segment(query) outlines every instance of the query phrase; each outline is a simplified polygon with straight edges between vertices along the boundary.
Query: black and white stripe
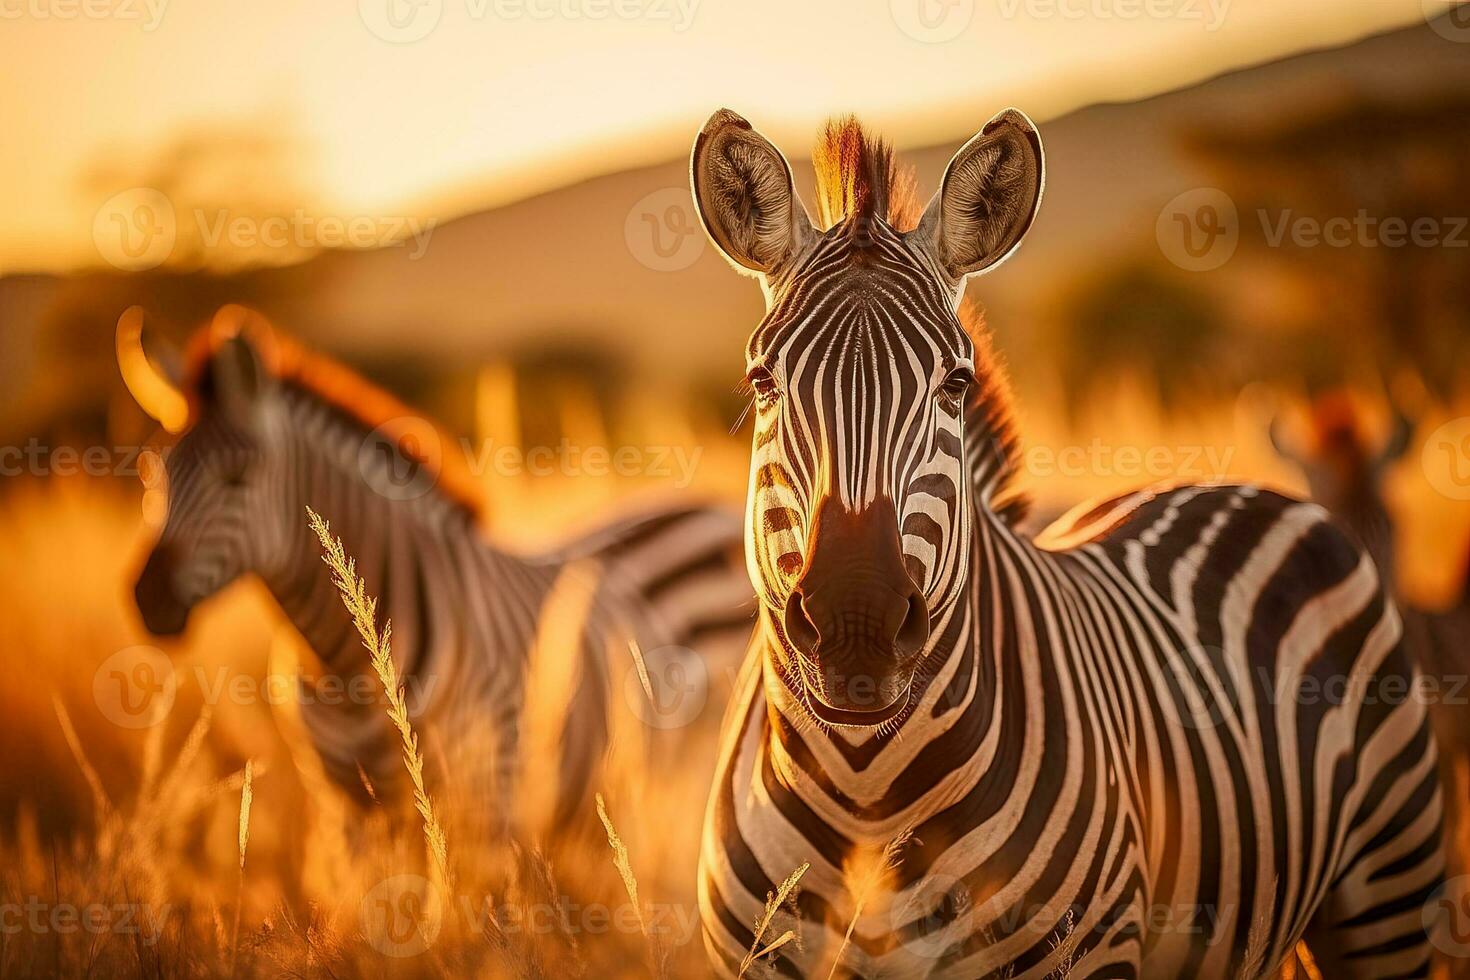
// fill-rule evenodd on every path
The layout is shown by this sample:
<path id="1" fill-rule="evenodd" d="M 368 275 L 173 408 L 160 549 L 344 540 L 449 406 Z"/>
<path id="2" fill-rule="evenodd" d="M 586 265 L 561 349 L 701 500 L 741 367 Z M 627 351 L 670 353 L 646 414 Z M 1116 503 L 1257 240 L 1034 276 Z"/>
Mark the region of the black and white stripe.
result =
<path id="1" fill-rule="evenodd" d="M 734 977 L 755 948 L 791 929 L 798 934 L 745 972 L 810 977 L 1241 977 L 1269 975 L 1305 936 L 1328 977 L 1426 977 L 1430 959 L 1422 909 L 1441 879 L 1440 801 L 1435 747 L 1396 613 L 1369 558 L 1316 507 L 1248 486 L 1187 487 L 1126 497 L 1095 508 L 1037 544 L 1014 531 L 1003 496 L 1013 442 L 994 366 L 953 312 L 964 278 L 1008 254 L 1027 226 L 1040 186 L 1039 139 L 1018 112 L 998 117 L 958 155 L 924 218 L 908 232 L 859 207 L 822 232 L 804 225 L 778 153 L 736 115 L 718 113 L 695 148 L 695 190 L 707 228 L 732 261 L 763 276 L 769 311 L 746 352 L 758 403 L 746 547 L 762 600 L 757 640 L 730 709 L 703 842 L 699 899 L 713 968 Z M 809 523 L 818 502 L 838 498 L 853 511 L 886 497 L 899 517 L 905 566 L 927 602 L 930 630 L 902 715 L 870 728 L 822 722 L 781 613 L 822 528 Z M 796 867 L 809 863 L 797 897 L 756 937 L 768 898 Z M 968 367 L 977 375 L 963 412 L 946 389 Z M 865 874 L 893 841 L 901 842 L 888 875 Z"/>
<path id="2" fill-rule="evenodd" d="M 1425 694 L 1440 750 L 1441 781 L 1445 788 L 1446 855 L 1450 874 L 1458 876 L 1469 872 L 1465 842 L 1470 840 L 1470 686 L 1470 562 L 1461 562 L 1462 592 L 1446 609 L 1421 608 L 1403 594 L 1399 568 L 1399 534 L 1385 496 L 1385 482 L 1393 465 L 1411 448 L 1414 427 L 1408 418 L 1396 412 L 1387 439 L 1379 444 L 1370 439 L 1357 405 L 1345 392 L 1328 392 L 1312 404 L 1312 435 L 1309 452 L 1297 452 L 1286 443 L 1273 419 L 1269 435 L 1277 451 L 1304 471 L 1310 496 L 1343 523 L 1375 563 L 1386 590 L 1399 598 L 1406 648 L 1426 678 Z"/>
<path id="3" fill-rule="evenodd" d="M 662 663 L 699 657 L 703 674 L 718 681 L 745 649 L 751 621 L 750 584 L 740 559 L 738 516 L 713 507 L 678 507 L 641 514 L 586 536 L 553 553 L 527 556 L 497 549 L 479 531 L 475 510 L 438 484 L 439 474 L 381 436 L 388 429 L 344 409 L 298 378 L 273 376 L 251 349 L 226 352 L 248 342 L 243 336 L 223 343 L 204 366 L 196 386 L 194 420 L 167 456 L 168 516 L 137 589 L 146 620 L 182 625 L 188 610 L 245 573 L 257 574 L 320 661 L 316 681 L 303 680 L 302 715 L 328 772 L 344 789 L 362 790 L 359 768 L 382 796 L 401 781 L 402 764 L 380 702 L 340 695 L 370 674 L 365 653 L 320 560 L 318 546 L 305 525 L 307 505 L 330 520 L 393 629 L 393 650 L 414 720 L 459 787 L 495 788 L 495 820 L 503 825 L 531 796 L 546 801 L 541 820 L 561 827 L 586 800 L 607 746 L 613 712 L 626 710 L 623 682 L 633 642 Z M 556 729 L 535 738 L 556 757 L 531 760 L 524 740 L 528 711 Z M 528 764 L 558 773 L 529 795 L 517 789 Z M 255 363 L 243 382 L 230 357 Z M 525 704 L 532 688 L 539 690 L 540 704 Z M 337 685 L 335 697 L 325 695 L 324 682 Z"/>

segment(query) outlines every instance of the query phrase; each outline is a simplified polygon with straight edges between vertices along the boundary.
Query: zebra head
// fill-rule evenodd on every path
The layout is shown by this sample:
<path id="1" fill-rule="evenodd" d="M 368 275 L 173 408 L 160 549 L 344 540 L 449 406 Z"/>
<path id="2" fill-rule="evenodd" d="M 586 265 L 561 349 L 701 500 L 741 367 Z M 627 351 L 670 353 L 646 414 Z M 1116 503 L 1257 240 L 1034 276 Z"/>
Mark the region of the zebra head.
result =
<path id="1" fill-rule="evenodd" d="M 754 399 L 754 445 L 747 511 L 747 560 L 779 644 L 777 673 L 816 719 L 830 725 L 879 726 L 902 715 L 929 642 L 930 628 L 964 590 L 972 535 L 971 476 L 965 456 L 965 415 L 969 390 L 990 382 L 976 373 L 984 365 L 958 315 L 966 278 L 998 266 L 1017 246 L 1033 220 L 1044 184 L 1041 143 L 1033 123 L 1016 109 L 997 114 L 948 164 L 939 191 L 921 214 L 904 192 L 908 182 L 893 171 L 891 150 L 850 121 L 830 125 L 816 152 L 820 228 L 795 195 L 791 169 L 780 152 L 742 117 L 721 109 L 699 133 L 692 155 L 693 192 L 705 229 L 736 269 L 759 277 L 768 309 L 746 346 L 747 378 Z"/>
<path id="2" fill-rule="evenodd" d="M 283 550 L 286 532 L 281 496 L 286 485 L 280 428 L 272 408 L 276 380 L 266 365 L 258 332 L 240 329 L 244 311 L 228 307 L 214 320 L 206 350 L 191 373 L 188 424 L 166 456 L 167 517 L 135 585 L 135 599 L 146 628 L 157 635 L 174 635 L 183 631 L 192 608 L 248 571 L 258 571 Z"/>
<path id="3" fill-rule="evenodd" d="M 1358 538 L 1373 559 L 1384 582 L 1392 589 L 1395 581 L 1395 527 L 1385 499 L 1385 482 L 1391 468 L 1411 446 L 1414 426 L 1411 420 L 1394 405 L 1392 430 L 1383 443 L 1373 442 L 1360 407 L 1346 391 L 1331 391 L 1317 397 L 1310 406 L 1310 440 L 1306 454 L 1296 450 L 1282 434 L 1278 418 L 1271 419 L 1268 437 L 1279 456 L 1302 469 L 1310 497 L 1340 519 Z"/>

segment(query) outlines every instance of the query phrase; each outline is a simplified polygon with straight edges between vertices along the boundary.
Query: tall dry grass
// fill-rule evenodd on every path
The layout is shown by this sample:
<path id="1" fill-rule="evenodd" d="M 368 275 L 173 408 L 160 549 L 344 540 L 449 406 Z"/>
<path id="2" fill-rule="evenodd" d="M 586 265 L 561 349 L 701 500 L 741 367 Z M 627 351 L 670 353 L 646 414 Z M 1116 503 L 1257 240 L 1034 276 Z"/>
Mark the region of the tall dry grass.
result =
<path id="1" fill-rule="evenodd" d="M 674 735 L 676 765 L 633 765 L 643 751 L 623 753 L 603 784 L 602 838 L 554 855 L 527 843 L 491 848 L 456 830 L 475 825 L 484 802 L 462 793 L 453 778 L 452 747 L 421 739 L 423 785 L 441 827 L 452 886 L 439 883 L 419 812 L 396 813 L 389 803 L 352 804 L 324 773 L 290 703 L 211 698 L 218 672 L 259 681 L 309 658 L 261 588 L 244 582 L 199 610 L 185 639 L 168 645 L 149 638 L 138 624 L 127 589 L 144 547 L 136 492 L 116 481 L 74 479 L 14 482 L 0 497 L 0 674 L 22 681 L 0 685 L 0 907 L 22 915 L 21 930 L 0 930 L 0 976 L 269 976 L 324 977 L 442 976 L 691 977 L 706 974 L 695 918 L 693 867 L 709 767 L 688 760 L 713 754 L 692 732 Z M 139 729 L 118 727 L 99 708 L 92 682 L 108 657 L 141 644 L 157 645 L 180 679 L 171 709 L 157 724 Z M 808 868 L 801 866 L 772 894 L 742 974 L 761 977 L 772 956 L 801 937 L 780 924 Z M 618 733 L 620 744 L 648 737 L 648 732 Z M 854 905 L 852 925 L 862 916 L 866 899 Z M 1315 975 L 1305 962 L 1294 975 Z"/>
<path id="2" fill-rule="evenodd" d="M 0 687 L 0 752 L 16 765 L 0 768 L 0 907 L 39 917 L 18 931 L 0 930 L 0 976 L 449 976 L 684 977 L 704 974 L 692 878 L 700 820 L 689 802 L 706 794 L 709 767 L 647 769 L 630 762 L 639 752 L 618 752 L 602 786 L 604 839 L 554 853 L 525 840 L 504 845 L 456 835 L 456 828 L 479 826 L 483 804 L 454 783 L 453 747 L 420 733 L 403 744 L 417 752 L 423 800 L 402 810 L 389 801 L 360 807 L 325 777 L 293 705 L 221 696 L 220 676 L 260 682 L 310 659 L 263 590 L 244 582 L 199 609 L 184 640 L 163 644 L 141 631 L 127 590 L 144 548 L 136 493 L 103 480 L 55 480 L 17 485 L 0 498 L 0 536 L 12 544 L 0 565 L 0 619 L 15 625 L 0 646 L 0 670 L 28 682 Z M 131 730 L 111 722 L 94 697 L 93 679 L 111 655 L 140 645 L 156 645 L 179 679 L 171 707 L 156 725 Z M 396 688 L 386 623 L 368 652 L 388 691 Z M 357 591 L 357 610 L 373 620 L 371 597 Z M 335 573 L 341 583 L 354 581 L 345 555 Z M 403 705 L 385 696 L 386 709 L 407 723 Z M 438 827 L 426 833 L 426 809 Z"/>
<path id="3" fill-rule="evenodd" d="M 368 593 L 365 581 L 357 576 L 355 560 L 346 554 L 341 541 L 330 534 L 330 524 L 309 508 L 307 513 L 311 528 L 321 542 L 324 563 L 331 571 L 334 584 L 370 658 L 371 667 L 382 685 L 388 702 L 387 714 L 400 738 L 403 761 L 413 787 L 414 805 L 422 820 L 424 837 L 431 863 L 441 884 L 450 883 L 446 835 L 435 812 L 434 803 L 424 781 L 424 759 L 419 747 L 419 738 L 412 726 L 404 688 L 399 679 L 391 651 L 391 622 L 386 622 L 380 634 L 377 624 L 377 599 Z"/>

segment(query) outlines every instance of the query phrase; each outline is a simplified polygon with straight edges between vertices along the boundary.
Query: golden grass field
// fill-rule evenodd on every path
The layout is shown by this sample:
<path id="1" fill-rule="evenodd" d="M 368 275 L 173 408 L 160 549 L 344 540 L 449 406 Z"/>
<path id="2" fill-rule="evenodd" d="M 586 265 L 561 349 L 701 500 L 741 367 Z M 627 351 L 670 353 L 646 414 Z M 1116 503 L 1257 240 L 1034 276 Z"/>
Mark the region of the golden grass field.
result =
<path id="1" fill-rule="evenodd" d="M 294 633 L 259 586 L 243 584 L 201 610 L 175 666 L 182 677 L 167 717 L 152 727 L 130 731 L 104 718 L 92 688 L 99 666 L 116 651 L 150 641 L 135 621 L 127 591 L 141 545 L 137 497 L 98 481 L 53 480 L 26 485 L 0 502 L 0 519 L 13 548 L 0 585 L 0 611 L 12 624 L 0 649 L 5 673 L 24 682 L 5 685 L 0 746 L 4 759 L 0 906 L 10 911 L 0 930 L 0 975 L 141 976 L 287 975 L 678 976 L 698 975 L 701 959 L 692 894 L 696 842 L 712 747 L 689 742 L 681 767 L 608 773 L 605 818 L 619 836 L 616 852 L 605 836 L 566 847 L 553 866 L 546 854 L 480 854 L 455 828 L 474 823 L 481 802 L 456 796 L 454 778 L 434 757 L 442 745 L 422 745 L 426 779 L 445 838 L 446 866 L 427 860 L 419 817 L 379 807 L 361 811 L 326 779 L 289 706 L 236 696 L 206 704 L 221 667 L 234 676 L 262 679 L 296 655 Z M 252 769 L 247 838 L 241 824 L 246 765 Z M 617 861 L 638 885 L 639 906 L 629 898 Z"/>
<path id="2" fill-rule="evenodd" d="M 244 581 L 198 609 L 185 640 L 168 645 L 147 637 L 134 612 L 129 588 L 149 538 L 135 480 L 55 477 L 13 480 L 0 500 L 0 540 L 7 542 L 0 570 L 0 669 L 6 678 L 0 708 L 0 976 L 501 976 L 704 976 L 694 892 L 697 841 L 713 762 L 718 706 L 680 737 L 671 757 L 650 764 L 637 732 L 617 731 L 594 834 L 546 853 L 529 846 L 509 854 L 477 849 L 474 831 L 485 805 L 457 785 L 448 749 L 431 738 L 417 744 L 435 834 L 426 843 L 424 818 L 412 810 L 351 803 L 325 776 L 289 698 L 274 706 L 263 692 L 291 683 L 308 653 L 260 585 Z M 127 728 L 108 719 L 95 689 L 115 653 L 159 644 L 180 679 L 165 718 L 149 728 Z M 729 487 L 742 484 L 743 448 L 716 449 L 703 479 Z M 519 523 L 523 536 L 539 529 L 517 518 L 534 493 L 499 487 L 490 522 Z M 852 868 L 855 901 L 883 879 L 888 858 L 879 853 Z M 1428 525 L 1405 528 L 1410 543 L 1457 529 L 1455 511 L 1435 512 Z M 1270 472 L 1267 456 L 1257 447 L 1237 461 L 1238 469 Z M 572 488 L 553 498 L 563 513 L 590 511 Z M 260 695 L 219 698 L 221 678 Z M 1431 582 L 1437 572 L 1416 570 L 1411 579 Z M 1097 481 L 1068 491 L 1115 489 Z M 766 947 L 796 939 L 768 933 Z M 763 975 L 761 959 L 754 957 L 747 975 Z"/>

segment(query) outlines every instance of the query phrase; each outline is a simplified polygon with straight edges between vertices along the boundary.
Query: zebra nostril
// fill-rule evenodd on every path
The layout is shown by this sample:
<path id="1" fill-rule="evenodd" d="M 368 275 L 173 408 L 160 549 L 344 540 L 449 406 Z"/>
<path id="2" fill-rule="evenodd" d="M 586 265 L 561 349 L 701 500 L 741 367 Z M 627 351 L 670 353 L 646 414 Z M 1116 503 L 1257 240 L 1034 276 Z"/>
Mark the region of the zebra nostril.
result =
<path id="1" fill-rule="evenodd" d="M 907 610 L 894 639 L 895 647 L 903 656 L 911 656 L 921 651 L 929 636 L 929 617 L 926 604 L 921 593 L 914 591 L 908 599 Z"/>
<path id="2" fill-rule="evenodd" d="M 820 633 L 805 609 L 802 593 L 798 590 L 793 590 L 787 601 L 783 617 L 783 627 L 788 639 L 799 652 L 810 656 L 814 653 L 820 640 Z"/>

